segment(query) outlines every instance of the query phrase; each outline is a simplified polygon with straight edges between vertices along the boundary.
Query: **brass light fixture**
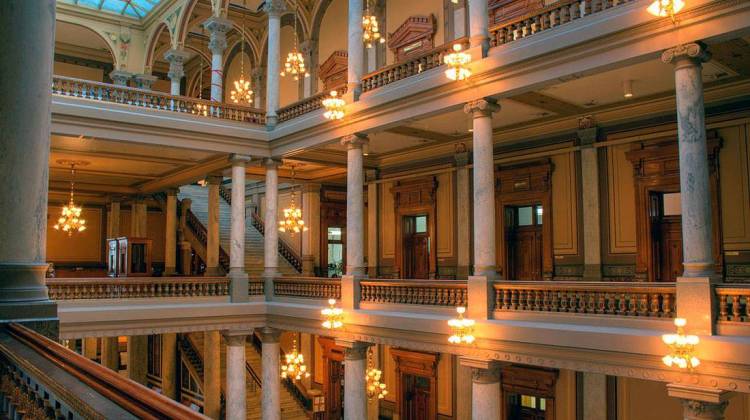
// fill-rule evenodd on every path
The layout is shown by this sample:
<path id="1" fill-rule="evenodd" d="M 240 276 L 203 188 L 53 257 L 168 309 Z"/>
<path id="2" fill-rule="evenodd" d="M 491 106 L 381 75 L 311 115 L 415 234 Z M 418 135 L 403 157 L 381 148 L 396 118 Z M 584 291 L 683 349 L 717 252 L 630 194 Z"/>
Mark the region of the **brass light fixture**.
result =
<path id="1" fill-rule="evenodd" d="M 385 38 L 381 36 L 379 29 L 379 24 L 376 16 L 370 12 L 370 0 L 367 0 L 364 13 L 362 18 L 363 38 L 366 48 L 372 48 L 375 43 L 385 43 Z"/>
<path id="2" fill-rule="evenodd" d="M 675 15 L 683 9 L 685 5 L 685 0 L 654 0 L 647 9 L 648 12 L 653 15 L 659 17 L 670 17 L 674 23 L 675 19 L 676 21 Z"/>
<path id="3" fill-rule="evenodd" d="M 465 313 L 466 307 L 457 307 L 456 310 L 458 317 L 448 321 L 448 324 L 452 330 L 453 334 L 449 337 L 448 341 L 452 344 L 471 344 L 475 341 L 475 337 L 473 335 L 473 330 L 475 322 L 474 320 L 464 318 L 463 314 Z"/>
<path id="4" fill-rule="evenodd" d="M 292 353 L 285 354 L 285 363 L 281 368 L 281 377 L 284 379 L 288 378 L 294 381 L 309 377 L 310 373 L 307 371 L 307 367 L 304 363 L 304 356 L 297 351 L 297 340 L 294 338 Z"/>
<path id="5" fill-rule="evenodd" d="M 75 232 L 83 232 L 86 228 L 86 221 L 81 217 L 82 209 L 81 207 L 76 205 L 74 201 L 75 173 L 75 165 L 83 166 L 88 164 L 88 162 L 80 161 L 61 160 L 57 163 L 70 166 L 71 170 L 70 193 L 68 205 L 64 205 L 57 223 L 52 228 L 66 232 L 70 237 Z"/>
<path id="6" fill-rule="evenodd" d="M 323 327 L 327 329 L 338 329 L 343 327 L 343 310 L 335 306 L 337 300 L 332 298 L 328 300 L 329 307 L 322 310 L 321 309 L 321 313 L 326 319 L 322 324 Z"/>
<path id="7" fill-rule="evenodd" d="M 338 93 L 336 90 L 332 90 L 329 97 L 323 99 L 322 104 L 326 111 L 324 113 L 324 117 L 330 120 L 339 120 L 343 118 L 345 114 L 344 108 L 346 103 L 342 98 L 338 97 Z"/>
<path id="8" fill-rule="evenodd" d="M 245 15 L 246 2 L 243 0 L 243 6 L 241 30 L 241 53 L 241 70 L 240 79 L 233 81 L 234 88 L 230 93 L 230 98 L 234 104 L 240 104 L 240 103 L 249 105 L 253 102 L 251 84 L 249 79 L 245 79 L 244 67 L 245 45 L 244 35 L 245 31 Z"/>
<path id="9" fill-rule="evenodd" d="M 375 367 L 374 354 L 372 347 L 368 349 L 367 361 L 366 382 L 366 389 L 368 400 L 380 399 L 384 399 L 388 393 L 385 382 L 381 382 L 382 375 L 382 371 Z"/>
<path id="10" fill-rule="evenodd" d="M 298 41 L 297 28 L 297 10 L 295 7 L 294 22 L 294 42 L 292 50 L 288 54 L 284 66 L 284 70 L 282 70 L 280 74 L 283 78 L 288 74 L 292 75 L 295 81 L 299 81 L 299 76 L 302 75 L 306 78 L 310 76 L 306 69 L 303 54 L 297 50 Z"/>
<path id="11" fill-rule="evenodd" d="M 292 171 L 292 192 L 289 206 L 283 210 L 284 216 L 283 220 L 279 220 L 279 231 L 288 233 L 293 236 L 295 234 L 307 231 L 308 229 L 302 217 L 302 209 L 297 207 L 295 203 L 295 192 L 294 188 L 295 172 L 295 165 L 291 165 Z"/>
<path id="12" fill-rule="evenodd" d="M 674 324 L 677 329 L 677 333 L 662 335 L 662 341 L 670 347 L 671 352 L 662 358 L 663 363 L 669 367 L 675 366 L 681 369 L 687 369 L 692 370 L 700 364 L 700 360 L 695 355 L 695 347 L 699 344 L 700 340 L 698 336 L 685 334 L 685 327 L 687 321 L 683 318 L 674 318 Z"/>
<path id="13" fill-rule="evenodd" d="M 464 80 L 471 76 L 471 72 L 468 68 L 468 65 L 471 61 L 471 55 L 465 52 L 462 52 L 462 48 L 461 44 L 453 44 L 453 52 L 444 56 L 444 62 L 449 68 L 445 70 L 445 74 L 448 79 L 456 81 Z"/>

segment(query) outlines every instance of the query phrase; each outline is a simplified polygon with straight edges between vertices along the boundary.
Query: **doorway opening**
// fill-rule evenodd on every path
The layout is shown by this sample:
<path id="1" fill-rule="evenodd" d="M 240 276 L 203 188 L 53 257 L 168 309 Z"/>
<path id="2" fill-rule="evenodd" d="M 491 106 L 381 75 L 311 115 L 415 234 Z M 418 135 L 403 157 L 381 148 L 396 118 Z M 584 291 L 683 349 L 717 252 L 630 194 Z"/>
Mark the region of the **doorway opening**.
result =
<path id="1" fill-rule="evenodd" d="M 343 227 L 327 227 L 327 267 L 326 276 L 330 278 L 341 277 L 344 272 L 344 256 Z"/>
<path id="2" fill-rule="evenodd" d="M 430 379 L 424 376 L 409 374 L 403 374 L 404 387 L 402 396 L 405 406 L 405 420 L 426 420 L 430 419 L 430 409 L 431 399 Z"/>
<path id="3" fill-rule="evenodd" d="M 516 280 L 529 280 L 538 281 L 544 279 L 542 274 L 543 268 L 543 206 L 539 204 L 530 204 L 526 205 L 506 206 L 504 210 L 506 231 L 505 235 L 506 257 L 506 263 L 508 278 Z"/>
<path id="4" fill-rule="evenodd" d="M 652 272 L 655 273 L 655 281 L 668 282 L 674 282 L 683 272 L 683 249 L 682 244 L 680 192 L 650 192 L 649 199 L 650 230 L 653 260 Z"/>
<path id="5" fill-rule="evenodd" d="M 413 216 L 403 216 L 403 272 L 404 278 L 413 279 L 425 279 L 429 278 L 430 266 L 430 237 L 428 229 L 428 215 L 415 215 Z"/>

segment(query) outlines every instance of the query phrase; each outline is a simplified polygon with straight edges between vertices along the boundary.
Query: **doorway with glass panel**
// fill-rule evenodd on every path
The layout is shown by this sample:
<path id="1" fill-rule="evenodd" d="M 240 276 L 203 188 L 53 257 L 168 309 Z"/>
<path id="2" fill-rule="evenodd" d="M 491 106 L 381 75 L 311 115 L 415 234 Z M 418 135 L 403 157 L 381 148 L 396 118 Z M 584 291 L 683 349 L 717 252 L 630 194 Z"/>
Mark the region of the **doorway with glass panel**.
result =
<path id="1" fill-rule="evenodd" d="M 345 251 L 343 237 L 344 228 L 340 227 L 330 226 L 327 229 L 327 242 L 326 276 L 330 278 L 335 277 L 340 277 L 344 274 L 345 266 L 344 260 L 345 256 Z"/>

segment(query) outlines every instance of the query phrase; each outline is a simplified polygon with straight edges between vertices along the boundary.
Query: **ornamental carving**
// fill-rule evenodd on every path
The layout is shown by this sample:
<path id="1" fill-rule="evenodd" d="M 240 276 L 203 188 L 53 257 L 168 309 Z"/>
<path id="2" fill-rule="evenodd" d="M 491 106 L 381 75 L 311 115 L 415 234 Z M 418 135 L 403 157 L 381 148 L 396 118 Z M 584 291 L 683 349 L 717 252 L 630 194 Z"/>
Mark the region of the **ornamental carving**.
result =
<path id="1" fill-rule="evenodd" d="M 509 22 L 530 14 L 544 7 L 544 2 L 541 0 L 490 0 L 488 5 L 489 15 L 489 25 L 493 26 Z"/>
<path id="2" fill-rule="evenodd" d="M 711 54 L 707 51 L 706 46 L 702 43 L 697 43 L 681 44 L 669 49 L 665 50 L 662 54 L 661 58 L 664 63 L 674 63 L 674 60 L 684 57 L 696 60 L 699 62 L 706 62 L 710 60 Z"/>
<path id="3" fill-rule="evenodd" d="M 323 84 L 323 91 L 326 92 L 339 88 L 347 84 L 348 58 L 348 52 L 344 50 L 339 50 L 333 52 L 319 67 L 319 77 Z"/>
<path id="4" fill-rule="evenodd" d="M 407 58 L 415 56 L 434 49 L 434 36 L 436 32 L 436 17 L 432 14 L 428 16 L 411 16 L 403 23 L 394 32 L 389 35 L 388 47 L 395 56 L 395 62 L 405 61 Z"/>

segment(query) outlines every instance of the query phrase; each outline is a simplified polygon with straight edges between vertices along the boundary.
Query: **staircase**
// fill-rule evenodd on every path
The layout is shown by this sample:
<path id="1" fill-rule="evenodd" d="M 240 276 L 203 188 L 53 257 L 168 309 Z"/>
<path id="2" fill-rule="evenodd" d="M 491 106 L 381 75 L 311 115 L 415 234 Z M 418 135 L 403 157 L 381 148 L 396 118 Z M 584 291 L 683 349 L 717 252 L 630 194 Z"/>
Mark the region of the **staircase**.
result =
<path id="1" fill-rule="evenodd" d="M 259 378 L 262 368 L 261 356 L 250 343 L 246 343 L 245 348 L 246 363 L 248 368 L 246 377 L 248 391 L 246 396 L 247 420 L 260 420 L 262 416 L 261 401 L 262 395 L 260 386 L 258 386 Z M 281 418 L 285 420 L 307 420 L 308 417 L 304 409 L 283 385 L 280 390 Z M 202 365 L 202 360 L 204 349 L 204 334 L 200 332 L 187 334 L 194 347 L 197 348 L 201 358 L 200 364 Z M 223 337 L 220 353 L 221 361 L 221 372 L 222 384 L 221 382 L 222 393 L 224 392 L 226 377 L 226 348 Z"/>
<path id="2" fill-rule="evenodd" d="M 261 232 L 255 227 L 251 220 L 247 220 L 245 236 L 245 262 L 246 272 L 252 276 L 262 275 L 264 269 L 264 238 Z M 191 210 L 204 226 L 208 226 L 208 188 L 201 187 L 196 185 L 181 186 L 178 198 L 182 200 L 188 198 L 192 200 Z M 230 242 L 231 228 L 231 206 L 223 199 L 219 199 L 220 246 L 223 250 L 228 251 Z M 287 259 L 284 254 L 280 254 L 279 263 L 279 270 L 283 276 L 298 276 L 299 272 Z"/>

